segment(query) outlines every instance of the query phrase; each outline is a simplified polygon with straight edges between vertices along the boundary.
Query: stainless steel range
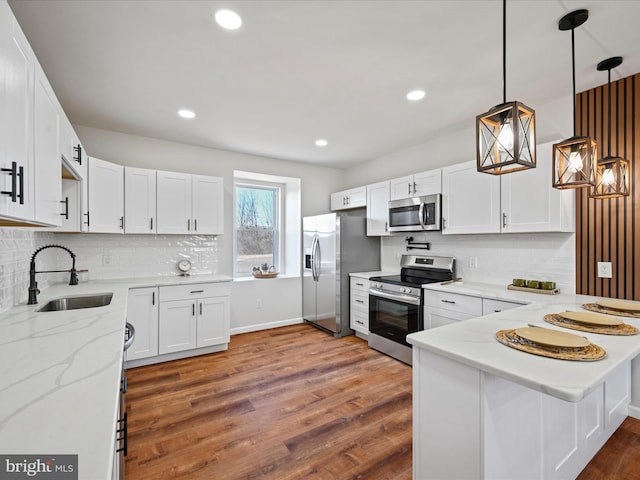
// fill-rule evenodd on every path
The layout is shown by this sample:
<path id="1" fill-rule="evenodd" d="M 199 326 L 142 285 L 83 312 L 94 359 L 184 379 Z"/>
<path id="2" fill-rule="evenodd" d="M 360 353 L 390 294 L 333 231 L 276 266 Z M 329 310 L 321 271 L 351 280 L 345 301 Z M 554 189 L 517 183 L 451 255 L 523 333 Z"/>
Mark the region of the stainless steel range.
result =
<path id="1" fill-rule="evenodd" d="M 403 255 L 401 259 L 401 275 L 372 277 L 369 286 L 369 336 L 368 343 L 370 347 L 389 355 L 407 364 L 412 364 L 412 350 L 406 339 L 408 334 L 424 329 L 424 291 L 421 285 L 455 279 L 455 257 L 446 257 L 411 255 Z"/>

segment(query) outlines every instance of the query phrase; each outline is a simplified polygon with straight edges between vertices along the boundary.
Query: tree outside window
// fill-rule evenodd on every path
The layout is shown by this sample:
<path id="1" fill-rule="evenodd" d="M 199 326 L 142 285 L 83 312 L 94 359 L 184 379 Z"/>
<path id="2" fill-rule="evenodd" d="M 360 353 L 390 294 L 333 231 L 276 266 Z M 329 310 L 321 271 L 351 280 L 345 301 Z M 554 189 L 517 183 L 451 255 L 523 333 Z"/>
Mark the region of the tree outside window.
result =
<path id="1" fill-rule="evenodd" d="M 276 271 L 280 271 L 279 262 L 278 208 L 280 192 L 280 187 L 246 184 L 236 184 L 236 249 L 235 270 L 236 274 L 251 274 L 253 268 L 265 264 L 275 266 Z"/>

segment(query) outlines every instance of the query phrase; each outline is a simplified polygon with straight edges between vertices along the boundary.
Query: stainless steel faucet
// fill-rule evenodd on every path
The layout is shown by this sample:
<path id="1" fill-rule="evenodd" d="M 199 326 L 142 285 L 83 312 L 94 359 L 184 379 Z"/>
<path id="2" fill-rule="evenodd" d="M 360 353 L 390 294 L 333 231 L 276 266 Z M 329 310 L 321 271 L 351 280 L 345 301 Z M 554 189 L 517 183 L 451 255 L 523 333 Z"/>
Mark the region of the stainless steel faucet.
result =
<path id="1" fill-rule="evenodd" d="M 51 273 L 70 272 L 70 280 L 69 285 L 77 285 L 78 281 L 77 272 L 75 266 L 75 262 L 76 256 L 71 250 L 63 246 L 53 244 L 55 245 L 46 245 L 36 250 L 31 257 L 30 268 L 30 277 L 28 303 L 30 305 L 37 304 L 37 295 L 41 291 L 37 288 L 36 275 L 38 273 Z M 59 248 L 68 252 L 72 259 L 72 266 L 70 270 L 36 271 L 35 261 L 37 254 L 44 250 L 49 248 Z"/>

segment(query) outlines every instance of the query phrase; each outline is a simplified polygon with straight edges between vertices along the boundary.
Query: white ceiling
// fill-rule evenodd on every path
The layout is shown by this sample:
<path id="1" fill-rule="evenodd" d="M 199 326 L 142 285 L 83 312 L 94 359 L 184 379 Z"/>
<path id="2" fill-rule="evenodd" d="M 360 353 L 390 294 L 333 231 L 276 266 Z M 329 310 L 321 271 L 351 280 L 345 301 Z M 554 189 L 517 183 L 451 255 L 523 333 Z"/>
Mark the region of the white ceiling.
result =
<path id="1" fill-rule="evenodd" d="M 425 142 L 436 137 L 475 125 L 475 116 L 502 102 L 502 2 L 498 0 L 391 0 L 182 1 L 160 0 L 9 0 L 11 6 L 32 45 L 69 118 L 74 124 L 198 145 L 334 167 L 343 168 Z M 596 64 L 607 57 L 622 55 L 625 62 L 612 73 L 613 80 L 640 72 L 640 0 L 512 0 L 507 3 L 507 101 L 518 100 L 533 108 L 571 94 L 571 33 L 558 30 L 558 19 L 577 8 L 588 8 L 590 19 L 575 31 L 578 92 L 606 83 L 607 73 L 596 71 Z M 212 13 L 220 8 L 232 8 L 243 17 L 243 26 L 237 31 L 222 30 L 212 21 Z M 426 89 L 427 95 L 422 102 L 408 103 L 404 94 L 415 88 Z M 182 108 L 192 109 L 198 116 L 192 120 L 181 119 L 175 112 Z M 326 138 L 330 145 L 321 149 L 313 145 L 317 138 Z"/>

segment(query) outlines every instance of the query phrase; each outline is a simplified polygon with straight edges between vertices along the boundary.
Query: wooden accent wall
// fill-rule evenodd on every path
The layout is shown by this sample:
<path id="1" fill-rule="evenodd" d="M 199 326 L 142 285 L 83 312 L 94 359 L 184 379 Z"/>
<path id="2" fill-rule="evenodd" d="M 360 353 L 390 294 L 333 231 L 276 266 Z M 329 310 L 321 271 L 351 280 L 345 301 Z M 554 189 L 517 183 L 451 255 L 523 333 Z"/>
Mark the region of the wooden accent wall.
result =
<path id="1" fill-rule="evenodd" d="M 631 168 L 629 196 L 616 199 L 597 200 L 589 198 L 586 189 L 578 189 L 576 193 L 576 293 L 626 299 L 640 300 L 640 190 L 640 73 L 611 83 L 611 155 L 618 155 L 630 161 Z M 577 134 L 591 136 L 598 143 L 598 158 L 608 155 L 608 84 L 577 94 Z M 602 279 L 597 276 L 597 261 L 612 262 L 612 279 Z M 602 75 L 606 80 L 606 71 Z"/>

